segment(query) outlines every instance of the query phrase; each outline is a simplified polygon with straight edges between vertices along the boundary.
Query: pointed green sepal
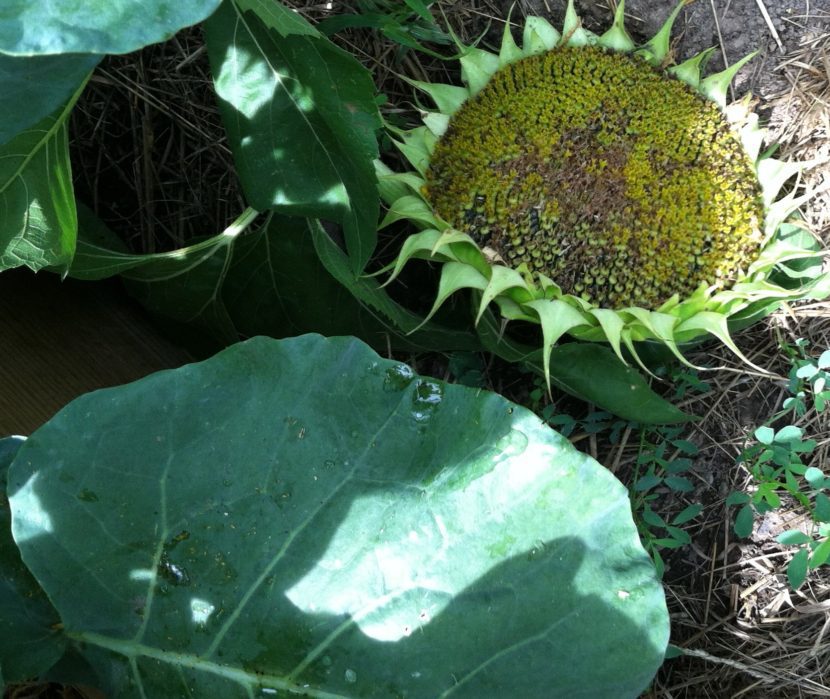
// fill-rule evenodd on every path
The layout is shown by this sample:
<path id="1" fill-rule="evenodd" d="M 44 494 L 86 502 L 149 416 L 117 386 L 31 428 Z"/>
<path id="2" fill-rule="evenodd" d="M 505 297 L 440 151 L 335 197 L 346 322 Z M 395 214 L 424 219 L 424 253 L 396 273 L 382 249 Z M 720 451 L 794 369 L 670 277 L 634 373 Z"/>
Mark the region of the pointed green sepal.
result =
<path id="1" fill-rule="evenodd" d="M 462 79 L 467 86 L 471 95 L 475 95 L 486 86 L 492 76 L 499 69 L 499 57 L 487 51 L 476 48 L 472 48 L 460 58 Z"/>
<path id="2" fill-rule="evenodd" d="M 505 23 L 503 35 L 499 53 L 499 67 L 503 67 L 512 63 L 522 58 L 524 54 L 515 41 L 512 34 L 510 24 L 510 16 L 512 13 L 512 8 Z"/>
<path id="3" fill-rule="evenodd" d="M 392 273 L 382 286 L 386 286 L 397 278 L 408 261 L 415 258 L 421 258 L 428 259 L 433 256 L 433 251 L 435 244 L 441 237 L 441 233 L 434 229 L 428 229 L 418 233 L 407 236 L 394 262 L 378 271 L 373 276 L 387 272 L 391 269 Z"/>
<path id="4" fill-rule="evenodd" d="M 624 322 L 617 311 L 608 309 L 594 308 L 589 313 L 598 321 L 601 328 L 606 339 L 616 354 L 624 364 L 627 364 L 620 347 L 621 338 Z"/>
<path id="5" fill-rule="evenodd" d="M 379 227 L 381 229 L 397 221 L 404 219 L 409 219 L 429 228 L 442 228 L 440 221 L 435 215 L 429 206 L 421 197 L 413 195 L 407 195 L 393 202 Z"/>
<path id="6" fill-rule="evenodd" d="M 523 54 L 526 56 L 536 55 L 551 50 L 556 46 L 560 39 L 560 33 L 546 20 L 540 17 L 534 16 L 530 16 L 526 18 L 523 34 Z"/>
<path id="7" fill-rule="evenodd" d="M 530 315 L 524 310 L 522 306 L 506 296 L 499 296 L 494 300 L 499 309 L 500 314 L 504 319 L 531 322 L 536 323 L 536 315 Z"/>
<path id="8" fill-rule="evenodd" d="M 403 132 L 400 135 L 403 140 L 393 139 L 393 143 L 420 175 L 426 178 L 426 173 L 428 169 L 431 150 L 427 138 L 434 138 L 426 126 L 422 126 Z"/>
<path id="9" fill-rule="evenodd" d="M 663 65 L 669 55 L 672 26 L 680 12 L 691 0 L 680 0 L 658 32 L 644 46 L 637 50 L 637 54 L 642 56 L 655 67 L 659 67 Z"/>
<path id="10" fill-rule="evenodd" d="M 625 5 L 624 0 L 619 1 L 611 28 L 599 37 L 598 43 L 603 46 L 612 50 L 623 53 L 631 53 L 635 48 L 635 43 L 625 29 L 624 18 L 624 9 Z"/>
<path id="11" fill-rule="evenodd" d="M 407 82 L 428 95 L 432 100 L 440 112 L 450 116 L 454 114 L 469 98 L 470 94 L 466 87 L 437 83 L 431 83 L 408 79 Z"/>
<path id="12" fill-rule="evenodd" d="M 624 327 L 621 333 L 621 341 L 628 351 L 631 356 L 640 368 L 647 374 L 651 376 L 655 376 L 653 372 L 645 365 L 638 353 L 634 342 L 631 337 L 632 333 L 630 328 Z"/>
<path id="13" fill-rule="evenodd" d="M 772 204 L 769 208 L 764 223 L 764 235 L 767 240 L 772 239 L 780 226 L 790 215 L 809 202 L 814 196 L 814 191 L 808 191 L 800 196 L 795 196 L 796 188 L 788 195 Z"/>
<path id="14" fill-rule="evenodd" d="M 449 125 L 450 120 L 450 116 L 439 112 L 429 112 L 424 115 L 422 119 L 424 124 L 430 131 L 433 135 L 439 138 L 445 133 Z"/>
<path id="15" fill-rule="evenodd" d="M 759 156 L 762 145 L 767 135 L 767 130 L 759 126 L 759 119 L 757 114 L 751 113 L 746 117 L 746 121 L 740 129 L 739 133 L 742 144 L 749 157 L 753 162 L 757 161 Z"/>
<path id="16" fill-rule="evenodd" d="M 680 64 L 668 68 L 668 72 L 695 89 L 699 89 L 702 73 L 708 60 L 715 51 L 713 46 L 702 51 L 696 55 Z"/>
<path id="17" fill-rule="evenodd" d="M 764 206 L 768 207 L 772 205 L 785 183 L 791 178 L 799 174 L 806 168 L 810 166 L 809 162 L 786 161 L 770 158 L 761 159 L 757 164 L 757 175 L 762 188 Z"/>
<path id="18" fill-rule="evenodd" d="M 552 347 L 566 332 L 578 326 L 589 324 L 585 316 L 576 309 L 564 301 L 556 299 L 551 301 L 545 300 L 538 300 L 529 302 L 523 305 L 530 308 L 537 314 L 543 335 L 543 367 L 548 388 L 550 391 L 550 359 Z"/>
<path id="19" fill-rule="evenodd" d="M 646 330 L 651 337 L 667 347 L 682 363 L 688 366 L 692 366 L 679 350 L 674 337 L 674 330 L 679 322 L 678 318 L 670 314 L 651 311 L 641 308 L 632 307 L 625 309 L 625 312 L 631 314 Z"/>
<path id="20" fill-rule="evenodd" d="M 596 43 L 596 36 L 582 27 L 582 23 L 575 10 L 573 0 L 568 0 L 568 3 L 564 20 L 560 43 L 569 46 L 578 47 Z"/>
<path id="21" fill-rule="evenodd" d="M 516 270 L 499 265 L 491 266 L 491 276 L 487 286 L 482 295 L 478 311 L 476 317 L 475 322 L 477 325 L 487 307 L 494 299 L 510 289 L 519 288 L 531 293 L 526 281 Z"/>
<path id="22" fill-rule="evenodd" d="M 687 319 L 704 310 L 712 293 L 712 288 L 703 281 L 691 295 L 677 302 L 670 308 L 665 304 L 658 308 L 658 312 L 667 312 L 671 310 L 673 315 L 677 316 L 681 321 Z"/>
<path id="23" fill-rule="evenodd" d="M 757 258 L 749 267 L 747 271 L 748 276 L 766 275 L 778 265 L 782 265 L 782 271 L 792 277 L 801 276 L 781 263 L 796 260 L 808 260 L 812 259 L 820 261 L 824 255 L 819 242 L 806 230 L 794 224 L 784 223 L 780 227 L 775 238 L 763 248 Z M 815 274 L 808 270 L 805 274 Z"/>
<path id="24" fill-rule="evenodd" d="M 741 59 L 729 67 L 722 71 L 711 75 L 700 81 L 699 91 L 709 99 L 717 104 L 723 109 L 726 105 L 728 90 L 732 80 L 737 73 L 746 63 L 757 55 L 759 51 L 754 51 Z"/>
<path id="25" fill-rule="evenodd" d="M 421 196 L 422 187 L 426 184 L 424 179 L 413 172 L 391 173 L 391 170 L 387 175 L 388 168 L 381 170 L 376 166 L 376 175 L 378 179 L 378 189 L 383 201 L 390 205 L 399 199 L 405 196 L 414 195 Z"/>
<path id="26" fill-rule="evenodd" d="M 476 270 L 467 264 L 456 262 L 448 262 L 442 265 L 439 287 L 435 301 L 431 310 L 421 323 L 409 333 L 414 332 L 431 319 L 449 297 L 459 290 L 467 288 L 482 291 L 487 287 L 487 279 Z"/>
<path id="27" fill-rule="evenodd" d="M 720 313 L 704 311 L 695 315 L 679 324 L 676 329 L 677 336 L 685 333 L 700 334 L 707 333 L 715 337 L 725 345 L 740 359 L 748 365 L 765 374 L 769 373 L 752 362 L 743 354 L 734 342 L 729 332 L 726 316 Z"/>
<path id="28" fill-rule="evenodd" d="M 469 235 L 452 228 L 447 228 L 436 241 L 430 252 L 431 256 L 442 254 L 447 254 L 458 261 L 466 261 L 455 254 L 462 243 L 465 248 L 472 248 L 480 257 L 481 255 L 475 242 Z"/>

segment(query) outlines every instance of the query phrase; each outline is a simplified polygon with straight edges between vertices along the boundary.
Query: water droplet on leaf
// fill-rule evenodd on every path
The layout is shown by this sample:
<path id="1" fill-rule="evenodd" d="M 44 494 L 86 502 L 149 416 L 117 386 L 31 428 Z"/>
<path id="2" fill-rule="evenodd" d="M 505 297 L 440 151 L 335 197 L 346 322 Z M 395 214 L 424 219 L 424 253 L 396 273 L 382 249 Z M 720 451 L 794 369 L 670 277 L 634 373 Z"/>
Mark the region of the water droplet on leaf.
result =
<path id="1" fill-rule="evenodd" d="M 414 373 L 411 368 L 403 364 L 399 364 L 389 368 L 385 373 L 383 387 L 386 392 L 400 391 L 406 388 L 412 381 L 414 377 Z"/>

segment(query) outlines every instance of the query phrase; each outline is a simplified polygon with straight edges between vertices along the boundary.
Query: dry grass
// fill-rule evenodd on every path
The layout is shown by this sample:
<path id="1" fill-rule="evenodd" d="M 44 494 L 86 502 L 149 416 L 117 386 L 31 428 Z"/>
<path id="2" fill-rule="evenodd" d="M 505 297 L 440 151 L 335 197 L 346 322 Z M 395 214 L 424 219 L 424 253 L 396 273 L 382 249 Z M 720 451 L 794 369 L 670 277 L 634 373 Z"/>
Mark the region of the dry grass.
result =
<path id="1" fill-rule="evenodd" d="M 758 523 L 750 540 L 735 540 L 725 499 L 730 491 L 752 487 L 746 471 L 734 462 L 753 430 L 781 408 L 787 371 L 779 344 L 806 337 L 816 349 L 830 348 L 830 309 L 817 303 L 784 310 L 739 336 L 739 342 L 749 356 L 771 374 L 745 372 L 724 349 L 698 357 L 699 362 L 727 368 L 705 375 L 713 389 L 688 400 L 683 407 L 704 418 L 689 429 L 689 436 L 701 449 L 694 473 L 698 486 L 687 502 L 702 501 L 706 510 L 689 528 L 694 543 L 667 556 L 666 589 L 673 624 L 672 641 L 686 650 L 686 655 L 664 665 L 647 696 L 662 699 L 701 697 L 740 697 L 753 698 L 830 696 L 830 571 L 815 571 L 798 592 L 791 591 L 784 572 L 792 550 L 775 543 L 775 534 L 803 522 L 804 512 L 787 505 Z M 198 30 L 190 30 L 170 42 L 129 57 L 107 59 L 98 70 L 73 119 L 73 151 L 80 194 L 135 248 L 147 251 L 177 247 L 196 236 L 218 232 L 243 209 L 241 198 L 210 87 L 209 71 Z M 790 87 L 772 96 L 765 106 L 772 110 L 771 127 L 786 157 L 818 161 L 806 175 L 802 184 L 816 193 L 803 212 L 807 224 L 828 244 L 830 238 L 830 34 L 812 36 L 805 30 L 805 40 L 777 68 Z M 372 32 L 349 31 L 338 39 L 373 70 L 378 86 L 389 97 L 389 117 L 412 118 L 414 97 L 401 75 L 434 81 L 457 80 L 453 65 L 397 47 Z M 448 21 L 467 42 L 483 33 L 500 34 L 502 3 L 479 0 L 468 4 L 445 0 L 438 5 Z M 625 482 L 631 475 L 638 445 L 629 430 L 620 444 L 610 445 L 593 438 L 580 443 Z M 799 423 L 820 445 L 812 459 L 817 466 L 830 466 L 830 410 L 821 416 L 809 412 Z M 560 3 L 518 2 L 515 13 L 561 11 Z M 314 20 L 329 13 L 328 3 L 297 2 L 295 6 Z M 500 377 L 491 377 L 494 388 L 506 389 Z M 667 493 L 662 505 L 671 509 L 674 495 Z"/>
<path id="2" fill-rule="evenodd" d="M 154 252 L 178 248 L 199 237 L 217 234 L 245 208 L 216 104 L 204 44 L 198 27 L 181 32 L 168 42 L 153 45 L 135 54 L 107 57 L 95 71 L 71 118 L 71 149 L 78 197 L 103 218 L 135 252 Z"/>

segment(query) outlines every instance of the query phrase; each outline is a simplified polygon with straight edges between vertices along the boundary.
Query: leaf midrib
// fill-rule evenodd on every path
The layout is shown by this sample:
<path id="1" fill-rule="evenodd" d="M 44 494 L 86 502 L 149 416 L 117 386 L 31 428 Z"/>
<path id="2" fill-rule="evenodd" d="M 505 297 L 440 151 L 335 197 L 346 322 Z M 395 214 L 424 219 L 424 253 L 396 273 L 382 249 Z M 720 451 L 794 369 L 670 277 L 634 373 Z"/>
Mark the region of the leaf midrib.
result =
<path id="1" fill-rule="evenodd" d="M 64 127 L 66 120 L 74 105 L 84 88 L 89 78 L 88 75 L 66 104 L 50 128 L 45 131 L 43 136 L 24 158 L 20 166 L 11 174 L 6 182 L 0 185 L 0 194 L 3 194 L 14 181 L 21 177 L 23 172 L 31 161 L 43 148 L 47 146 L 57 132 Z M 27 133 L 33 129 L 30 129 L 21 133 Z"/>
<path id="2" fill-rule="evenodd" d="M 320 699 L 350 699 L 347 695 L 337 694 L 310 687 L 303 687 L 280 676 L 259 672 L 252 672 L 207 660 L 197 655 L 162 650 L 136 641 L 111 637 L 93 632 L 77 632 L 66 630 L 65 635 L 71 640 L 96 646 L 119 654 L 131 660 L 144 657 L 162 662 L 172 666 L 196 670 L 237 682 L 243 686 L 258 686 L 271 687 L 295 693 L 302 689 L 303 695 Z"/>

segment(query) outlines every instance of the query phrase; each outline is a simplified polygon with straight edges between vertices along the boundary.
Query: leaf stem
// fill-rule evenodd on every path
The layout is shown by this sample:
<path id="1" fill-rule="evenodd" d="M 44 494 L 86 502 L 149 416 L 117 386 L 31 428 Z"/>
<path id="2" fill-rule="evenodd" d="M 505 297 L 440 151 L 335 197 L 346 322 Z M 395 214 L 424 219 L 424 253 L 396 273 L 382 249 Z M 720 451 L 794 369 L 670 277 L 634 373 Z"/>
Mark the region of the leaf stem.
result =
<path id="1" fill-rule="evenodd" d="M 259 211 L 251 207 L 247 207 L 240 216 L 239 216 L 220 234 L 224 237 L 235 238 L 246 230 L 249 225 L 253 222 L 260 213 Z"/>

